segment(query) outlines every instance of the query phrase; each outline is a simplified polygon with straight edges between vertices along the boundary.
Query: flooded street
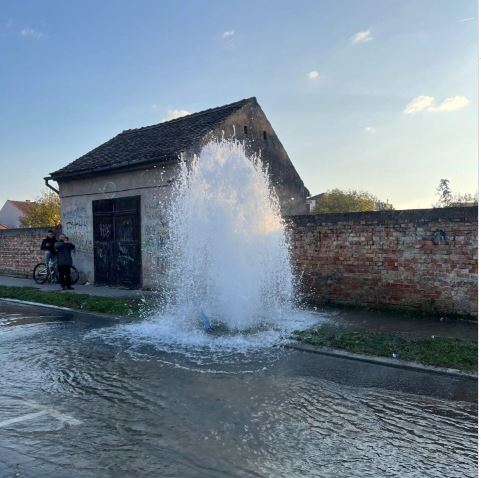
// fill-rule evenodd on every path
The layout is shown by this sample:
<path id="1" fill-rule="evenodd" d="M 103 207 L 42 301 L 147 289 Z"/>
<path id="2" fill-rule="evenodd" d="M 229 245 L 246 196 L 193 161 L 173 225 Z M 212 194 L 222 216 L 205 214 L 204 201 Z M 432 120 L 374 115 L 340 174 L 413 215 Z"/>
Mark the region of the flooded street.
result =
<path id="1" fill-rule="evenodd" d="M 472 385 L 447 377 L 438 377 L 279 348 L 272 348 L 244 353 L 175 353 L 145 344 L 134 348 L 128 340 L 95 332 L 118 328 L 118 322 L 92 316 L 43 308 L 15 305 L 0 301 L 0 356 L 2 367 L 0 378 L 0 477 L 43 477 L 270 477 L 477 477 L 477 407 Z"/>

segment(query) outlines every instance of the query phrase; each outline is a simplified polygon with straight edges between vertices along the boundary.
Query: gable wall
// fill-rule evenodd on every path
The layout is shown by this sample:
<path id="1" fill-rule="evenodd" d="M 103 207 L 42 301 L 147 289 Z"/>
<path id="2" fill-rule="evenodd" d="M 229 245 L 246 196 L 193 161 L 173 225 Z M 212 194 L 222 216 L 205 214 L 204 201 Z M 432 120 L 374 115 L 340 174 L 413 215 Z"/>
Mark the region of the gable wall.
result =
<path id="1" fill-rule="evenodd" d="M 268 165 L 271 179 L 280 201 L 282 213 L 286 215 L 304 214 L 306 209 L 305 202 L 308 192 L 302 180 L 295 169 L 287 153 L 263 111 L 256 103 L 248 103 L 232 115 L 214 131 L 215 136 L 220 137 L 224 134 L 228 138 L 233 136 L 235 130 L 235 138 L 242 141 L 246 140 L 246 149 L 249 154 L 260 153 L 262 161 Z M 244 135 L 244 126 L 248 127 L 248 134 Z M 264 131 L 266 132 L 266 140 L 263 136 Z"/>

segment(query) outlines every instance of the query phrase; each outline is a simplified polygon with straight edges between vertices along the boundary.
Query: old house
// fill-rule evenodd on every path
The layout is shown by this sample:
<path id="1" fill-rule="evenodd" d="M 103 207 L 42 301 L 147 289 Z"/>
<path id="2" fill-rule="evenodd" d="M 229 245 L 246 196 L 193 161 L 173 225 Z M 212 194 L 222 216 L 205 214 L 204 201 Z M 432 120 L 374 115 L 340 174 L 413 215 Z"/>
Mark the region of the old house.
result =
<path id="1" fill-rule="evenodd" d="M 254 97 L 234 103 L 211 109 L 154 125 L 125 131 L 54 173 L 45 179 L 58 181 L 62 207 L 62 229 L 77 245 L 76 265 L 88 281 L 107 285 L 150 288 L 155 286 L 155 278 L 162 269 L 162 246 L 166 231 L 165 210 L 162 205 L 169 199 L 170 187 L 176 175 L 180 154 L 184 153 L 188 156 L 198 152 L 210 138 L 224 136 L 245 140 L 248 152 L 261 152 L 263 162 L 268 165 L 271 179 L 279 197 L 283 213 L 288 214 L 304 213 L 308 192 L 267 118 Z"/>
<path id="2" fill-rule="evenodd" d="M 4 204 L 0 210 L 0 225 L 4 226 L 5 229 L 17 228 L 21 227 L 21 218 L 27 214 L 31 211 L 32 207 L 35 203 L 29 200 L 23 201 L 7 200 Z"/>
<path id="3" fill-rule="evenodd" d="M 306 214 L 310 214 L 314 213 L 314 211 L 318 202 L 322 200 L 322 199 L 325 195 L 325 193 L 321 193 L 316 195 L 308 197 L 306 200 Z"/>

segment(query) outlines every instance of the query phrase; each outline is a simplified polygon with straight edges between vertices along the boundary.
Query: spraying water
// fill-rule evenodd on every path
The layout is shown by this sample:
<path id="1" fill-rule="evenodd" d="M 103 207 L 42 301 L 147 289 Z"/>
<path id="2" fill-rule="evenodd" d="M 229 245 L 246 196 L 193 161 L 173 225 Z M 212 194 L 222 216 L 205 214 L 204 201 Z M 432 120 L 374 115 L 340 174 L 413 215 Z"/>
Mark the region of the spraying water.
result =
<path id="1" fill-rule="evenodd" d="M 114 330 L 105 331 L 110 340 L 127 339 L 131 351 L 143 353 L 144 346 L 189 356 L 197 363 L 239 363 L 239 353 L 266 350 L 289 339 L 292 331 L 306 328 L 320 319 L 296 310 L 294 306 L 295 295 L 293 274 L 290 262 L 288 242 L 277 196 L 270 184 L 268 173 L 257 156 L 247 157 L 243 143 L 221 140 L 208 143 L 196 157 L 181 161 L 178 179 L 174 186 L 168 212 L 169 236 L 165 249 L 166 269 L 162 284 L 167 298 L 157 312 L 141 322 L 121 325 Z"/>
<path id="2" fill-rule="evenodd" d="M 189 321 L 200 316 L 221 323 L 230 330 L 242 331 L 261 325 L 278 324 L 286 319 L 286 314 L 291 310 L 294 295 L 293 278 L 289 257 L 288 243 L 277 196 L 270 186 L 268 174 L 258 157 L 247 158 L 243 144 L 236 141 L 221 140 L 208 143 L 191 162 L 182 161 L 179 179 L 174 190 L 169 212 L 168 270 L 167 277 L 169 296 L 166 313 L 177 317 L 178 321 Z"/>

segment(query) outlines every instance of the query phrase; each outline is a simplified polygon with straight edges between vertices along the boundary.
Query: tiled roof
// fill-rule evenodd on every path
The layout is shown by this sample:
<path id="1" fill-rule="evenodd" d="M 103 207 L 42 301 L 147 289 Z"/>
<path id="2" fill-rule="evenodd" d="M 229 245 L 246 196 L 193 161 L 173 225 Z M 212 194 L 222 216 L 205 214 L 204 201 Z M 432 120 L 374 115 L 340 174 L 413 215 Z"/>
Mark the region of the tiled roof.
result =
<path id="1" fill-rule="evenodd" d="M 0 230 L 4 230 L 9 228 L 8 227 L 2 224 L 0 224 Z"/>
<path id="2" fill-rule="evenodd" d="M 307 198 L 307 200 L 314 200 L 321 199 L 324 195 L 325 197 L 325 193 L 319 193 L 321 194 L 314 195 Z"/>
<path id="3" fill-rule="evenodd" d="M 35 205 L 35 202 L 31 201 L 21 201 L 7 200 L 23 213 L 24 215 L 29 213 L 34 205 Z"/>
<path id="4" fill-rule="evenodd" d="M 249 102 L 257 102 L 254 97 L 220 107 L 214 108 L 150 126 L 125 131 L 64 167 L 52 173 L 51 178 L 56 179 L 82 175 L 140 165 L 176 160 L 181 152 L 193 146 L 232 114 Z"/>

